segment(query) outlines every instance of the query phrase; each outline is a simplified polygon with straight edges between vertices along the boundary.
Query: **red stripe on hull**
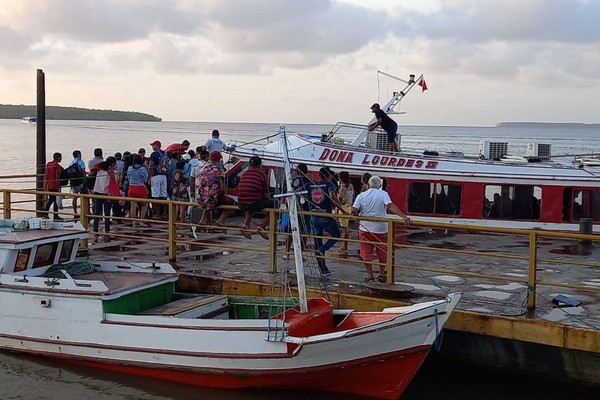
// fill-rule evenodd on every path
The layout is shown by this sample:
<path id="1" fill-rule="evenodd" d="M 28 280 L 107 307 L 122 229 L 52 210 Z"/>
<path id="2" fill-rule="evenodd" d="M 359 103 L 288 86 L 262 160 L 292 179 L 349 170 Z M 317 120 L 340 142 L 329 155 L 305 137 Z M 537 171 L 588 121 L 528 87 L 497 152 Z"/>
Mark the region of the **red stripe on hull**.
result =
<path id="1" fill-rule="evenodd" d="M 68 362 L 97 368 L 199 386 L 226 389 L 253 388 L 264 388 L 316 390 L 360 395 L 384 399 L 398 399 L 406 389 L 428 353 L 429 347 L 423 346 L 408 353 L 384 356 L 380 359 L 342 366 L 337 365 L 331 368 L 315 368 L 305 372 L 300 372 L 296 369 L 293 373 L 279 372 L 258 372 L 246 374 L 237 372 L 231 374 L 221 371 L 188 371 L 127 365 L 103 363 L 82 360 L 62 359 Z"/>

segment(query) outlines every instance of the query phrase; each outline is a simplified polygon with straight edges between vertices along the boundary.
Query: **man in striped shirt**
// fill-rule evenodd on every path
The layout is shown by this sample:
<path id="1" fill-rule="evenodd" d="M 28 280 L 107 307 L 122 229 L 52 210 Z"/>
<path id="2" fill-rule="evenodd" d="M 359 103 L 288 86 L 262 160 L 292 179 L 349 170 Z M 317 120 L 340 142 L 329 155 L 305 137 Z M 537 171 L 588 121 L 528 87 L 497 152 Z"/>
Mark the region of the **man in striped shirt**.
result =
<path id="1" fill-rule="evenodd" d="M 257 156 L 252 156 L 249 160 L 249 167 L 241 176 L 239 185 L 238 204 L 241 210 L 245 212 L 245 219 L 242 228 L 242 235 L 247 238 L 251 239 L 251 220 L 254 213 L 265 208 L 274 208 L 275 204 L 274 200 L 270 198 L 267 177 L 260 169 L 262 162 L 261 158 Z M 257 228 L 257 233 L 265 239 L 269 238 L 266 229 L 269 223 L 269 213 L 266 213 L 265 218 Z"/>

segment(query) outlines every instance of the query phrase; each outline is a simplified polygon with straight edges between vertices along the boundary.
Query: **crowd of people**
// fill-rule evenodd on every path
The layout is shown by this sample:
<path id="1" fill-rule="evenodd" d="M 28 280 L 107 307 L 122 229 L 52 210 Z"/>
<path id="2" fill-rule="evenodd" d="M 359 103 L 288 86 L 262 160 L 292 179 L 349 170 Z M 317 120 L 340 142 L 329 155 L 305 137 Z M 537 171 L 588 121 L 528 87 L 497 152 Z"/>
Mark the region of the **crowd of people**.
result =
<path id="1" fill-rule="evenodd" d="M 198 224 L 223 227 L 232 210 L 224 208 L 216 222 L 212 220 L 214 209 L 221 205 L 235 205 L 234 200 L 227 195 L 222 152 L 229 149 L 219 137 L 219 130 L 214 130 L 210 139 L 193 150 L 187 140 L 169 145 L 163 150 L 161 141 L 157 140 L 150 143 L 152 150 L 148 158 L 145 148 L 140 148 L 137 153 L 119 152 L 104 159 L 102 148 L 94 149 L 94 157 L 85 163 L 79 150 L 73 151 L 73 159 L 67 168 L 72 192 L 130 198 L 129 202 L 111 200 L 95 196 L 93 203 L 93 230 L 98 233 L 101 216 L 104 220 L 104 232 L 110 232 L 112 215 L 116 224 L 123 223 L 122 217 L 132 220 L 133 227 L 145 228 L 147 219 L 167 219 L 169 208 L 154 200 L 170 200 L 187 203 L 176 205 L 176 219 L 180 222 L 186 221 L 190 207 L 196 206 L 203 210 Z M 314 253 L 321 273 L 328 276 L 331 272 L 326 264 L 326 253 L 342 238 L 349 239 L 349 214 L 373 217 L 386 217 L 389 211 L 402 218 L 406 225 L 412 221 L 395 205 L 382 187 L 381 178 L 365 173 L 362 178 L 360 191 L 357 195 L 346 170 L 336 174 L 328 167 L 320 168 L 318 179 L 312 180 L 306 165 L 300 163 L 296 168 L 295 190 L 302 193 L 299 202 L 300 210 L 324 215 L 305 216 L 301 219 L 300 229 L 303 234 L 311 233 L 314 237 Z M 266 208 L 275 208 L 277 205 L 270 192 L 267 175 L 261 170 L 262 159 L 257 155 L 249 158 L 248 169 L 240 176 L 237 204 L 245 216 L 240 231 L 244 237 L 251 238 L 253 232 L 268 240 L 269 212 L 265 216 L 255 229 L 250 225 L 254 214 Z M 376 281 L 372 266 L 373 251 L 379 262 L 379 281 L 385 282 L 386 278 L 384 267 L 387 259 L 387 223 L 381 222 L 361 221 L 359 227 L 360 252 L 367 274 L 366 282 Z M 45 190 L 58 194 L 64 182 L 61 153 L 56 153 L 46 167 Z M 55 220 L 59 220 L 56 195 L 51 194 L 44 208 L 47 214 L 53 206 Z M 339 251 L 348 255 L 348 241 L 343 241 Z M 72 204 L 74 216 L 78 217 L 77 197 Z M 334 211 L 347 216 L 338 218 L 331 216 Z M 150 207 L 147 201 L 135 201 L 135 199 L 151 199 Z M 304 238 L 301 245 L 307 250 L 307 244 Z M 287 248 L 289 253 L 290 244 L 288 239 Z"/>

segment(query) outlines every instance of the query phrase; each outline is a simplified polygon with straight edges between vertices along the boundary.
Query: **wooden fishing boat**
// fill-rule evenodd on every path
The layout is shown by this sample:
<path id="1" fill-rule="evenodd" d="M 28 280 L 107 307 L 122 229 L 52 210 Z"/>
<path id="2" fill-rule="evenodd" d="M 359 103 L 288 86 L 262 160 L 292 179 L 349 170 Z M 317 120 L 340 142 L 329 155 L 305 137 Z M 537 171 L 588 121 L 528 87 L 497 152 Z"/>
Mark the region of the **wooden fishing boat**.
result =
<path id="1" fill-rule="evenodd" d="M 320 137 L 289 133 L 290 159 L 293 164 L 305 163 L 315 179 L 320 168 L 329 166 L 335 173 L 344 170 L 349 172 L 356 191 L 360 188 L 360 178 L 365 172 L 382 177 L 384 187 L 394 202 L 415 221 L 454 223 L 466 225 L 568 231 L 579 231 L 581 218 L 592 218 L 594 232 L 600 232 L 600 169 L 590 167 L 595 164 L 589 158 L 579 165 L 566 165 L 548 160 L 548 155 L 541 152 L 525 157 L 506 154 L 506 142 L 481 142 L 481 154 L 470 156 L 455 152 L 441 154 L 430 150 L 420 152 L 403 150 L 393 154 L 389 152 L 386 133 L 379 130 L 369 132 L 366 125 L 341 122 Z M 256 143 L 236 143 L 230 157 L 231 166 L 228 172 L 230 195 L 236 196 L 237 178 L 246 168 L 249 157 L 256 155 L 262 157 L 264 166 L 270 171 L 273 189 L 281 183 L 282 157 L 280 144 L 271 138 L 270 143 L 263 145 Z M 381 109 L 391 115 L 401 113 L 396 110 L 402 100 L 424 77 L 405 80 L 394 78 L 403 85 Z M 539 144 L 532 143 L 531 149 L 545 149 Z"/>
<path id="2" fill-rule="evenodd" d="M 176 272 L 169 264 L 133 262 L 78 262 L 75 258 L 80 241 L 88 236 L 81 224 L 53 222 L 48 230 L 29 229 L 21 222 L 1 220 L 0 228 L 0 348 L 60 359 L 97 368 L 216 388 L 262 388 L 307 389 L 356 394 L 386 399 L 398 399 L 409 384 L 460 298 L 460 294 L 450 294 L 444 299 L 403 307 L 388 308 L 378 312 L 356 312 L 352 310 L 335 310 L 331 302 L 322 298 L 307 299 L 298 229 L 293 230 L 299 298 L 291 304 L 281 299 L 261 300 L 262 305 L 253 304 L 253 299 L 211 295 L 192 295 L 175 292 Z M 290 215 L 292 223 L 297 223 L 297 211 L 291 206 Z"/>

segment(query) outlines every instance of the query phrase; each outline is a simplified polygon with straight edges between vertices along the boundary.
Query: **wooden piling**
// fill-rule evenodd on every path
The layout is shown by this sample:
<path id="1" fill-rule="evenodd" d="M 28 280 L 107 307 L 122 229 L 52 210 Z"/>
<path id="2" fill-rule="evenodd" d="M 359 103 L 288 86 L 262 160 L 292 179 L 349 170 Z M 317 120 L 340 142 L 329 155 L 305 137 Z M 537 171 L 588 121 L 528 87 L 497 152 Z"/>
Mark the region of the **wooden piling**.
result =
<path id="1" fill-rule="evenodd" d="M 46 130 L 45 99 L 45 76 L 42 70 L 38 68 L 37 73 L 37 112 L 36 135 L 36 190 L 44 190 L 44 177 L 46 161 Z M 41 212 L 44 208 L 44 195 L 36 195 L 36 210 L 38 210 L 37 215 L 40 216 Z"/>

